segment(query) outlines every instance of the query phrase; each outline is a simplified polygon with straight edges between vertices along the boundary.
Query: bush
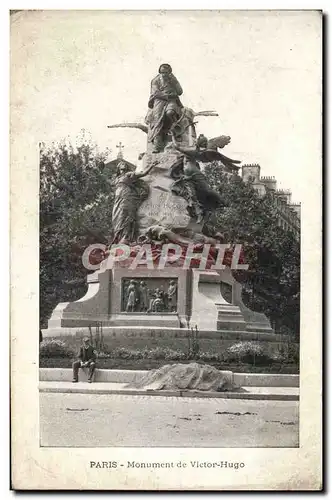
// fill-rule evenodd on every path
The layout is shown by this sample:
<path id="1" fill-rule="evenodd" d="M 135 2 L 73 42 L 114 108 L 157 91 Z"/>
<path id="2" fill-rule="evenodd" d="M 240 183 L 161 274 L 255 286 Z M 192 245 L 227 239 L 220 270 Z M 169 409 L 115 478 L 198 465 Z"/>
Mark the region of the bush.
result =
<path id="1" fill-rule="evenodd" d="M 166 355 L 166 350 L 163 348 L 159 347 L 155 347 L 150 349 L 146 348 L 143 349 L 142 354 L 143 359 L 155 359 L 159 360 L 161 359 L 165 359 Z"/>
<path id="2" fill-rule="evenodd" d="M 159 347 L 151 348 L 145 347 L 142 349 L 129 349 L 125 347 L 120 347 L 113 349 L 110 357 L 114 358 L 129 359 L 142 359 L 165 360 L 174 360 L 174 361 L 187 359 L 187 355 L 183 352 L 179 350 L 173 350 L 167 347 Z"/>
<path id="3" fill-rule="evenodd" d="M 299 348 L 299 344 L 295 343 L 293 344 L 289 344 L 288 347 L 288 362 L 291 363 L 299 364 L 299 357 L 300 353 Z"/>
<path id="4" fill-rule="evenodd" d="M 39 350 L 40 357 L 49 358 L 53 357 L 58 358 L 73 358 L 74 354 L 73 350 L 66 345 L 63 341 L 56 339 L 44 339 L 40 344 L 40 352 Z"/>
<path id="5" fill-rule="evenodd" d="M 119 347 L 112 350 L 111 356 L 112 358 L 131 359 L 147 359 L 152 360 L 181 361 L 193 359 L 198 359 L 202 361 L 221 361 L 221 355 L 217 353 L 212 353 L 206 352 L 196 354 L 192 352 L 186 353 L 178 349 L 172 349 L 168 347 L 156 347 L 152 348 L 146 347 L 142 349 L 131 349 L 124 347 Z"/>
<path id="6" fill-rule="evenodd" d="M 95 351 L 98 359 L 106 359 L 111 357 L 111 354 L 107 352 L 101 351 L 97 351 L 99 350 Z"/>
<path id="7" fill-rule="evenodd" d="M 295 343 L 290 343 L 281 347 L 277 356 L 278 360 L 279 361 L 283 363 L 299 364 L 299 344 Z"/>
<path id="8" fill-rule="evenodd" d="M 198 358 L 199 360 L 208 362 L 213 361 L 222 361 L 222 357 L 220 354 L 216 353 L 204 352 L 200 352 Z"/>
<path id="9" fill-rule="evenodd" d="M 228 348 L 226 353 L 227 361 L 232 362 L 237 362 L 255 364 L 260 364 L 269 363 L 273 362 L 273 358 L 267 354 L 266 355 L 263 348 L 260 344 L 253 342 L 240 342 L 235 344 Z"/>
<path id="10" fill-rule="evenodd" d="M 142 351 L 135 349 L 129 349 L 125 347 L 118 347 L 113 350 L 112 349 L 111 356 L 112 358 L 131 359 L 139 359 L 143 358 L 143 356 Z"/>
<path id="11" fill-rule="evenodd" d="M 166 348 L 165 351 L 165 360 L 170 360 L 179 361 L 183 360 L 188 359 L 188 358 L 187 354 L 182 351 L 178 350 L 174 350 L 169 348 Z"/>

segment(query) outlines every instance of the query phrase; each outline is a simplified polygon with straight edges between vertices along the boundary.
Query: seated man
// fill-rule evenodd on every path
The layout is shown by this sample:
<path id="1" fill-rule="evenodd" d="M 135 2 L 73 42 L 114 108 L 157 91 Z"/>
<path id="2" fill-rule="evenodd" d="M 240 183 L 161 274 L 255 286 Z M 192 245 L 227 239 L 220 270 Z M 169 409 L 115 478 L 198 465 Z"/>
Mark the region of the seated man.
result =
<path id="1" fill-rule="evenodd" d="M 73 378 L 72 382 L 78 382 L 78 372 L 79 368 L 88 367 L 89 370 L 88 375 L 88 382 L 91 383 L 92 381 L 92 377 L 94 373 L 96 366 L 96 356 L 95 352 L 93 348 L 90 344 L 90 340 L 89 337 L 84 337 L 83 342 L 83 346 L 81 346 L 79 351 L 78 358 L 73 364 Z"/>
<path id="2" fill-rule="evenodd" d="M 163 151 L 167 141 L 168 134 L 173 125 L 179 120 L 182 114 L 182 110 L 183 106 L 179 98 L 183 92 L 182 87 L 172 72 L 172 67 L 168 64 L 162 64 L 159 68 L 158 75 L 151 81 L 151 92 L 148 104 L 149 110 L 145 120 L 148 125 L 148 142 L 153 143 L 153 152 L 158 153 Z"/>

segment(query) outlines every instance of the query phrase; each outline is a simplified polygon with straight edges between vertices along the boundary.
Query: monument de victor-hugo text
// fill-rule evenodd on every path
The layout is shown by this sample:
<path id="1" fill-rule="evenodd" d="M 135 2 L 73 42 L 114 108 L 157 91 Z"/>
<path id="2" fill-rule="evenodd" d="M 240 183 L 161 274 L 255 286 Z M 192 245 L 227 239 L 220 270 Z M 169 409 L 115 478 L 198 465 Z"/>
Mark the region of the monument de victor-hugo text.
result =
<path id="1" fill-rule="evenodd" d="M 215 111 L 195 111 L 185 106 L 182 87 L 169 64 L 162 64 L 156 77 L 152 79 L 145 123 L 120 123 L 109 125 L 110 129 L 123 127 L 140 129 L 147 136 L 146 151 L 138 156 L 142 163 L 135 168 L 120 155 L 115 163 L 116 175 L 113 184 L 114 200 L 110 230 L 111 237 L 108 245 L 96 244 L 84 252 L 83 265 L 93 273 L 87 275 L 88 289 L 86 295 L 76 302 L 62 302 L 56 306 L 43 333 L 47 337 L 75 335 L 78 330 L 102 324 L 104 335 L 122 335 L 142 329 L 163 335 L 181 335 L 187 328 L 196 327 L 203 336 L 231 341 L 235 339 L 268 341 L 272 344 L 278 341 L 265 314 L 250 310 L 242 301 L 242 285 L 238 277 L 248 269 L 245 250 L 234 242 L 227 242 L 215 223 L 214 214 L 225 206 L 222 197 L 208 181 L 204 173 L 204 165 L 216 161 L 224 174 L 237 177 L 241 161 L 229 158 L 219 151 L 229 144 L 231 137 L 223 135 L 210 139 L 196 132 L 196 123 L 200 116 L 218 116 Z"/>

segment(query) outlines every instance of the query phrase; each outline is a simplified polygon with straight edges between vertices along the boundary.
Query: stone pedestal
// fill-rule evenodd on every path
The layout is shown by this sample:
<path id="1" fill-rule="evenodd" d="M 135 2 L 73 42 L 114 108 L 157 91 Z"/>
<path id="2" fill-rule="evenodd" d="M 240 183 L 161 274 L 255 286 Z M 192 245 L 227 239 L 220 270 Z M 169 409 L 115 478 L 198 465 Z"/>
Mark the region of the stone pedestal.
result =
<path id="1" fill-rule="evenodd" d="M 144 233 L 147 228 L 153 225 L 159 225 L 169 229 L 177 230 L 187 228 L 191 220 L 187 210 L 187 202 L 182 198 L 172 193 L 170 189 L 174 181 L 170 176 L 170 171 L 172 166 L 180 157 L 179 153 L 171 149 L 158 154 L 152 153 L 146 153 L 144 160 L 144 171 L 154 162 L 158 160 L 158 165 L 154 167 L 150 175 L 144 178 L 149 187 L 150 191 L 148 199 L 143 202 L 138 212 L 140 233 Z"/>
<path id="2" fill-rule="evenodd" d="M 242 296 L 242 285 L 234 279 L 230 268 L 226 267 L 223 271 L 218 271 L 221 281 L 221 292 L 223 296 L 224 287 L 225 289 L 224 297 L 229 302 L 239 307 L 246 324 L 246 330 L 248 331 L 273 334 L 270 321 L 265 314 L 256 312 L 251 310 L 243 303 Z M 227 294 L 227 288 L 229 288 L 229 292 Z"/>
<path id="3" fill-rule="evenodd" d="M 186 326 L 186 319 L 190 314 L 190 303 L 191 271 L 169 267 L 161 270 L 157 269 L 151 270 L 145 268 L 132 270 L 125 268 L 120 268 L 97 271 L 88 277 L 89 288 L 85 296 L 76 302 L 58 304 L 53 313 L 48 323 L 49 336 L 52 330 L 56 334 L 60 328 L 83 327 L 94 326 L 101 322 L 103 326 L 126 327 L 134 327 L 141 326 L 145 328 L 180 328 Z M 146 283 L 148 288 L 153 292 L 158 288 L 166 293 L 171 280 L 177 284 L 177 292 L 176 305 L 168 310 L 166 306 L 160 310 L 147 312 L 138 310 L 128 312 L 124 300 L 125 288 L 132 279 L 138 285 L 142 280 Z"/>
<path id="4" fill-rule="evenodd" d="M 239 307 L 228 302 L 225 299 L 221 294 L 221 290 L 220 285 L 221 281 L 221 277 L 219 273 L 215 271 L 207 271 L 193 270 L 192 301 L 192 307 L 191 326 L 197 325 L 198 330 L 222 330 L 237 331 L 246 329 L 246 323 Z"/>
<path id="5" fill-rule="evenodd" d="M 88 285 L 88 290 L 85 296 L 74 302 L 67 302 L 59 303 L 54 310 L 51 317 L 48 322 L 48 330 L 55 329 L 57 332 L 59 328 L 70 327 L 82 327 L 91 325 L 95 325 L 99 322 L 106 322 L 109 318 L 109 305 L 111 270 L 107 270 L 103 272 L 97 271 L 92 274 L 88 275 L 87 279 Z"/>
<path id="6" fill-rule="evenodd" d="M 124 331 L 131 331 L 138 328 L 146 330 L 166 332 L 172 330 L 178 330 L 196 326 L 200 332 L 216 332 L 233 334 L 235 339 L 236 334 L 244 334 L 247 339 L 249 334 L 274 334 L 265 315 L 254 313 L 245 307 L 240 297 L 241 285 L 232 278 L 229 270 L 221 271 L 201 271 L 197 269 L 185 269 L 173 267 L 162 269 L 155 269 L 151 270 L 144 268 L 132 270 L 125 268 L 106 269 L 97 271 L 87 277 L 89 287 L 86 295 L 76 302 L 68 302 L 60 303 L 54 310 L 48 324 L 48 329 L 43 332 L 44 336 L 61 336 L 66 329 L 93 327 L 100 323 L 106 328 L 115 328 Z M 131 280 L 138 284 L 143 280 L 153 293 L 158 289 L 163 289 L 166 293 L 171 280 L 177 284 L 176 307 L 167 310 L 153 311 L 126 311 L 126 306 L 124 302 L 125 290 Z M 222 285 L 228 281 L 231 285 L 231 293 L 225 298 L 222 293 Z"/>

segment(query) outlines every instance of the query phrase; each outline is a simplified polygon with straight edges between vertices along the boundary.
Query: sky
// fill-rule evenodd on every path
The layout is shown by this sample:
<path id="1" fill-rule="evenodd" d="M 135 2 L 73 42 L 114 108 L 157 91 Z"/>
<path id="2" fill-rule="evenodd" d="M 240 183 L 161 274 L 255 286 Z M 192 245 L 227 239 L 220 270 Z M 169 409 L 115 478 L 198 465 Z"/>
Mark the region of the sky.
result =
<path id="1" fill-rule="evenodd" d="M 146 136 L 142 131 L 130 129 L 106 129 L 109 124 L 126 121 L 144 122 L 152 77 L 157 75 L 159 64 L 169 62 L 183 89 L 182 103 L 196 111 L 215 110 L 220 116 L 200 119 L 196 130 L 209 138 L 224 134 L 231 136 L 231 143 L 222 152 L 245 163 L 260 163 L 262 176 L 276 176 L 279 188 L 291 189 L 294 202 L 302 201 L 306 193 L 307 185 L 320 175 L 321 113 L 321 52 L 320 15 L 314 11 L 131 11 L 24 11 L 11 16 L 11 62 L 12 120 L 17 130 L 29 130 L 34 141 L 57 141 L 69 136 L 74 141 L 82 129 L 88 130 L 101 149 L 111 148 L 114 156 L 118 153 L 116 146 L 120 140 L 124 145 L 124 157 L 137 165 L 138 154 L 146 149 Z"/>

